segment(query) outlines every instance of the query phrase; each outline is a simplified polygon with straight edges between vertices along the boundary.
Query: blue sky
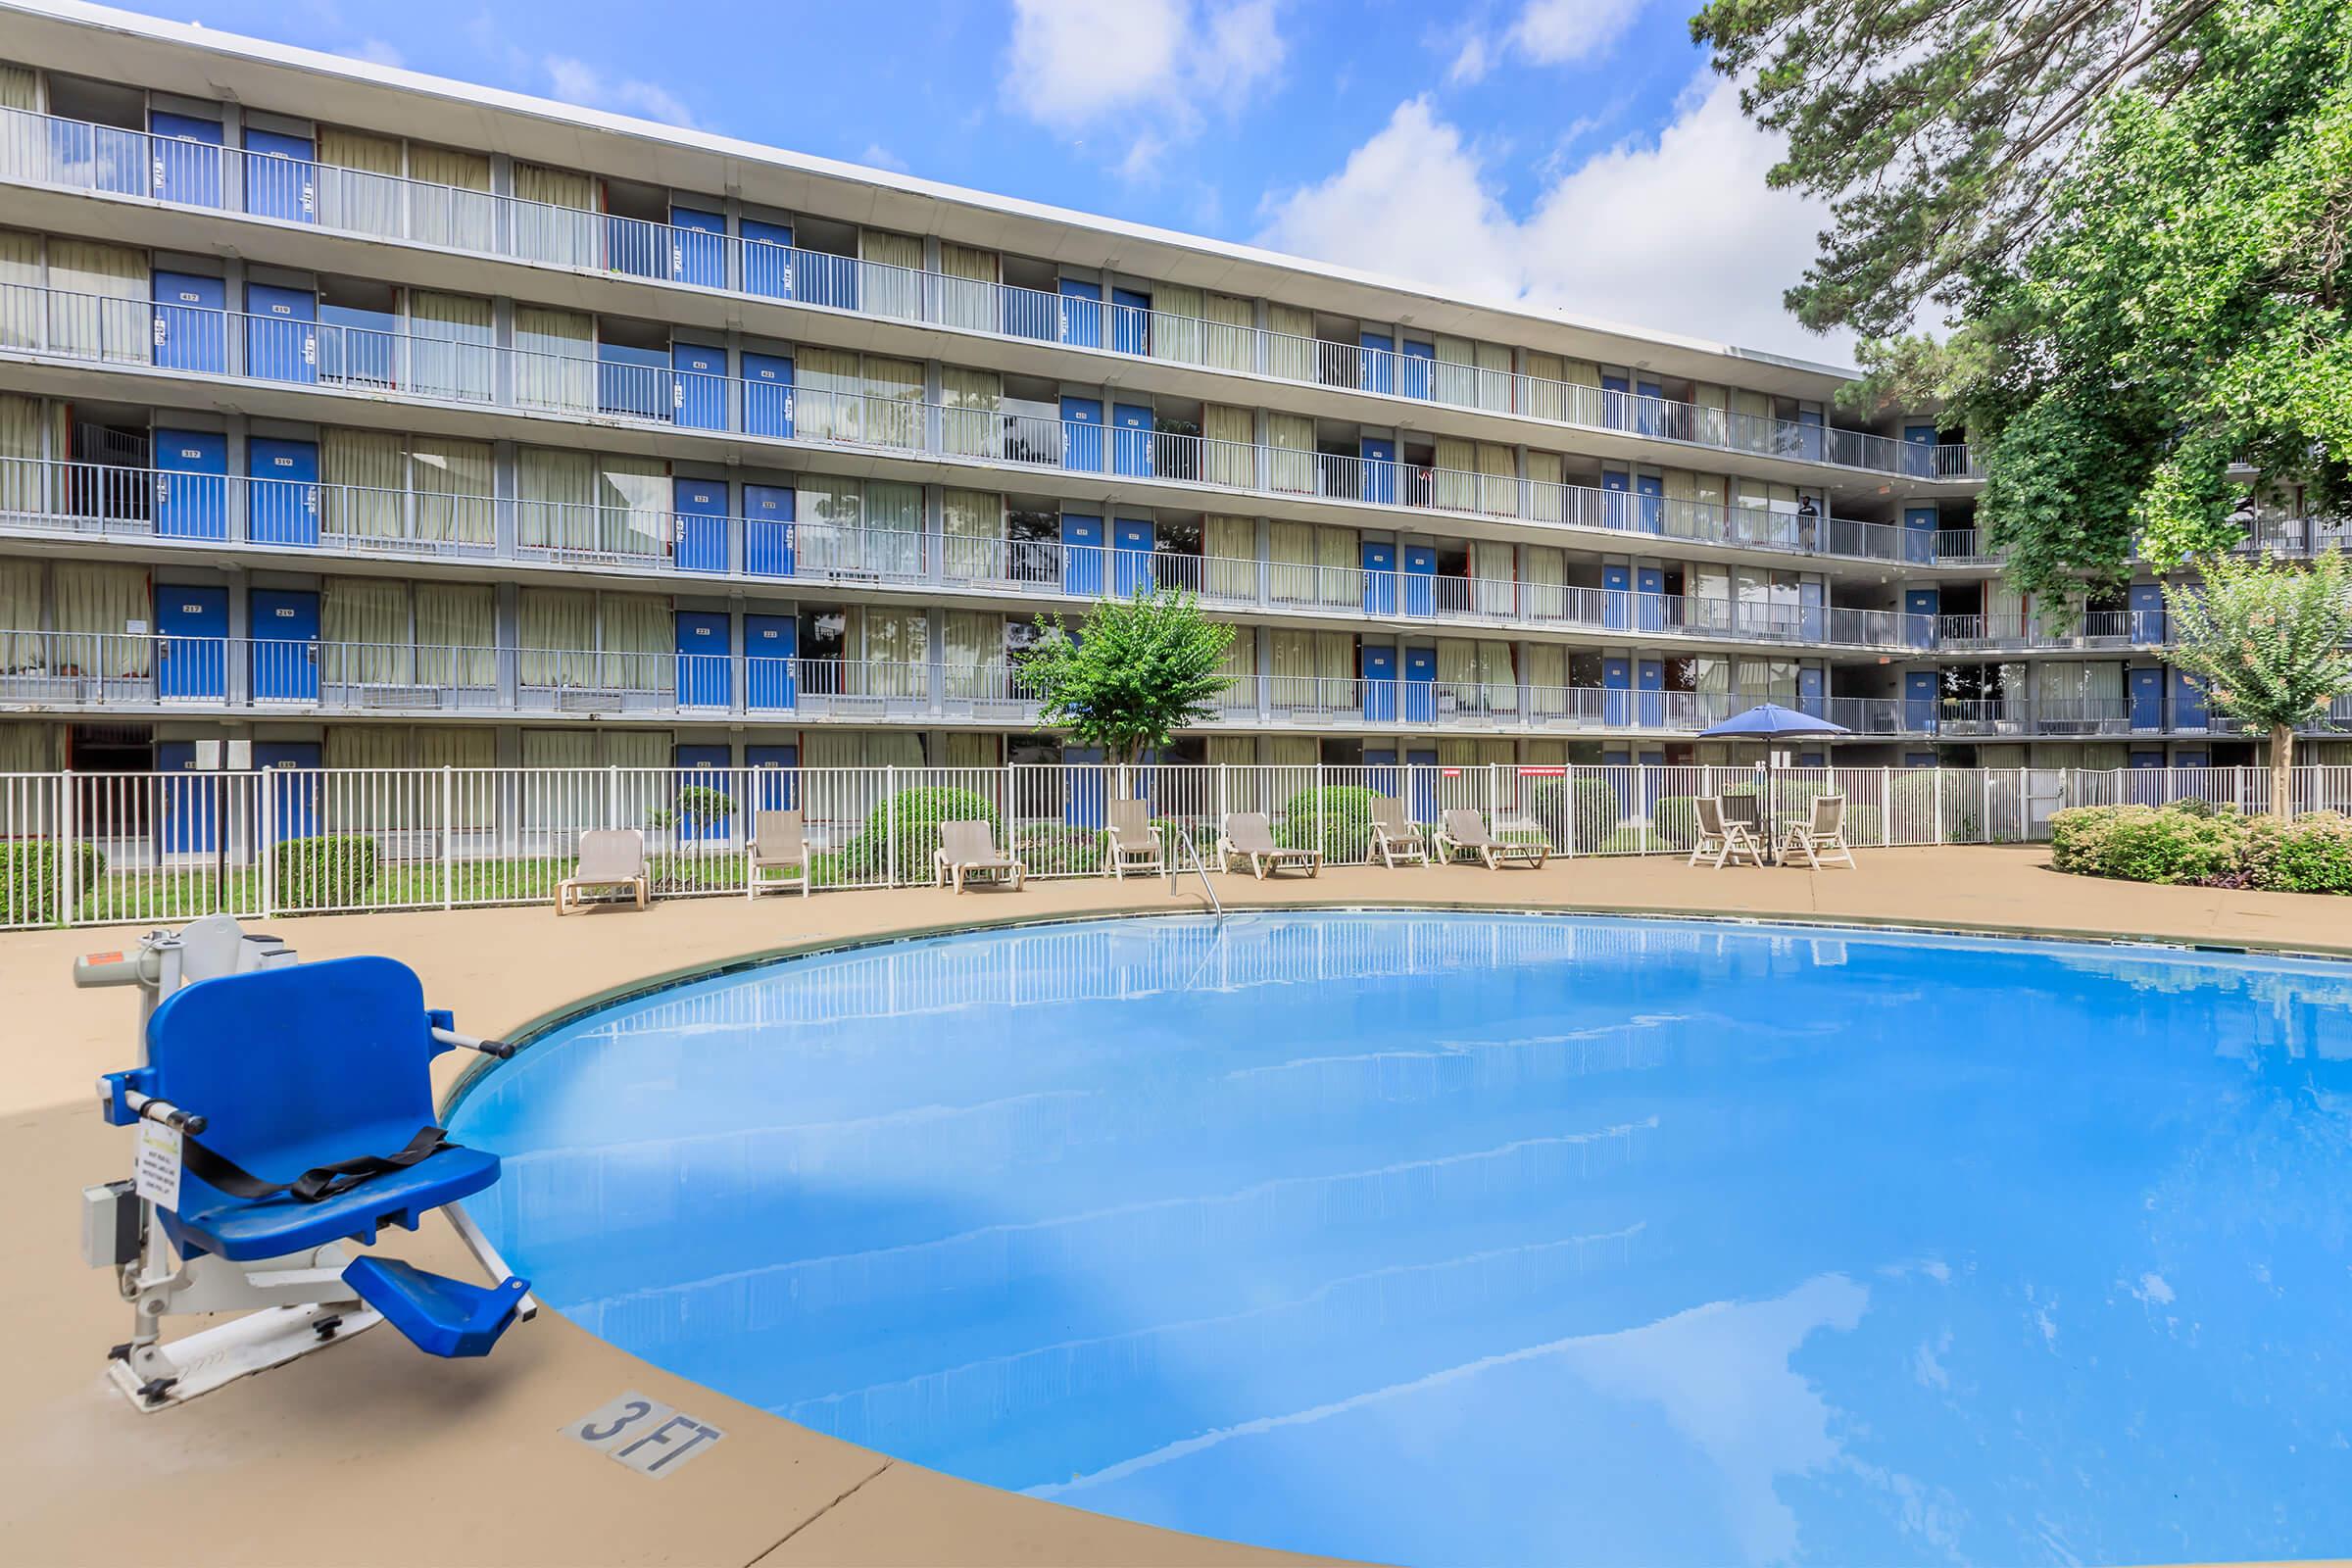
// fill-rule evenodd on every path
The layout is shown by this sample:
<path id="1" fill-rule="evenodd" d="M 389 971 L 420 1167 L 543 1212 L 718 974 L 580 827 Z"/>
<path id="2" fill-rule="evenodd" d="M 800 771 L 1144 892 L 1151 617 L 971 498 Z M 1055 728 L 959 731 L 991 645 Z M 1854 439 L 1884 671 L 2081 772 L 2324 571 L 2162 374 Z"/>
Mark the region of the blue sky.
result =
<path id="1" fill-rule="evenodd" d="M 155 14 L 1029 198 L 1281 249 L 1593 317 L 1842 364 L 1848 345 L 1803 332 L 1778 303 L 1810 254 L 1819 212 L 1761 183 L 1774 152 L 1688 38 L 1689 0 L 1477 0 L 1450 10 L 1409 0 L 927 0 L 891 5 L 709 0 L 704 7 L 585 0 L 178 0 Z"/>

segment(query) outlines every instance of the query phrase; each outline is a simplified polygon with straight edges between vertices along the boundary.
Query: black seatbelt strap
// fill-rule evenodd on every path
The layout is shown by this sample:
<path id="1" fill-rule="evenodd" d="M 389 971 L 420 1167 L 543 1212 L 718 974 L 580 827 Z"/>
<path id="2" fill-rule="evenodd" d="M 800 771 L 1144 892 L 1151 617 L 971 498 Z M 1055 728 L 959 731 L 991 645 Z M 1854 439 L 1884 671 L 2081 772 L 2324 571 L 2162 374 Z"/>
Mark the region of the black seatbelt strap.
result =
<path id="1" fill-rule="evenodd" d="M 182 1156 L 185 1170 L 221 1192 L 235 1198 L 257 1200 L 289 1194 L 299 1202 L 314 1203 L 344 1193 L 376 1176 L 415 1165 L 440 1150 L 461 1147 L 448 1143 L 443 1128 L 428 1126 L 419 1130 L 401 1151 L 389 1155 L 365 1155 L 313 1168 L 288 1183 L 270 1183 L 262 1181 L 232 1161 L 205 1148 L 193 1138 L 182 1138 Z"/>

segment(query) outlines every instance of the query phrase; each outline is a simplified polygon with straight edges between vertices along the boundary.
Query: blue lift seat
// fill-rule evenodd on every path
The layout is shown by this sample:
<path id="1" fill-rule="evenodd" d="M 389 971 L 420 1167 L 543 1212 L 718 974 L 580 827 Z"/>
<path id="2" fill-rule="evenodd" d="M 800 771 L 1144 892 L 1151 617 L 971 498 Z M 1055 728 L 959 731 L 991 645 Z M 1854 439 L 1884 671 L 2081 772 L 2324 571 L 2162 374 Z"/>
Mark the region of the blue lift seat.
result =
<path id="1" fill-rule="evenodd" d="M 125 1098 L 129 1091 L 168 1102 L 189 1118 L 200 1150 L 264 1184 L 282 1184 L 338 1162 L 398 1153 L 435 1123 L 429 1062 L 448 1048 L 432 1031 L 451 1026 L 448 1013 L 427 1012 L 417 975 L 393 959 L 363 956 L 265 968 L 195 982 L 164 1000 L 147 1023 L 149 1065 L 110 1076 L 109 1119 L 125 1126 L 139 1118 Z M 233 1263 L 281 1256 L 347 1240 L 370 1244 L 387 1222 L 415 1230 L 423 1214 L 494 1185 L 501 1169 L 495 1154 L 447 1144 L 399 1168 L 377 1171 L 313 1202 L 286 1192 L 242 1198 L 182 1167 L 177 1207 L 157 1209 L 169 1237 L 183 1256 L 214 1253 Z M 439 1355 L 483 1354 L 512 1318 L 528 1285 L 513 1277 L 488 1290 L 368 1256 L 347 1267 L 343 1280 L 421 1348 Z"/>

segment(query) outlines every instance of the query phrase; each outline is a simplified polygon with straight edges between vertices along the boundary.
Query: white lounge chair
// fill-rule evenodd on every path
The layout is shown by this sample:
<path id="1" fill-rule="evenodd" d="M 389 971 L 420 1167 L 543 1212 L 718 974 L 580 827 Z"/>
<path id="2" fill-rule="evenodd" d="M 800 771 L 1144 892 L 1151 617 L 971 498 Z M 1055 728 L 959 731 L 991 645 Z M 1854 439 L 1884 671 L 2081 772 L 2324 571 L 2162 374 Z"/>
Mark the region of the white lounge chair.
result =
<path id="1" fill-rule="evenodd" d="M 1228 870 L 1234 858 L 1245 860 L 1255 879 L 1264 880 L 1269 871 L 1303 868 L 1310 877 L 1319 874 L 1323 857 L 1319 849 L 1292 849 L 1279 846 L 1272 839 L 1268 815 L 1263 812 L 1230 812 L 1217 845 L 1219 870 Z"/>
<path id="2" fill-rule="evenodd" d="M 1727 817 L 1721 799 L 1709 796 L 1693 800 L 1697 831 L 1695 844 L 1688 863 L 1695 867 L 1703 861 L 1718 869 L 1733 861 L 1743 859 L 1759 867 L 1765 864 L 1764 851 L 1746 822 Z"/>
<path id="3" fill-rule="evenodd" d="M 1108 803 L 1104 831 L 1103 871 L 1121 880 L 1130 869 L 1150 874 L 1164 874 L 1166 864 L 1161 825 L 1150 821 L 1150 803 L 1140 800 L 1121 800 Z"/>
<path id="4" fill-rule="evenodd" d="M 933 852 L 935 885 L 952 884 L 958 895 L 965 891 L 967 883 L 980 880 L 1008 884 L 1017 892 L 1025 881 L 1025 867 L 1019 859 L 1000 854 L 994 844 L 991 824 L 983 818 L 940 823 L 940 847 Z"/>
<path id="5" fill-rule="evenodd" d="M 747 896 L 756 900 L 760 893 L 797 887 L 805 898 L 811 892 L 812 878 L 802 811 L 796 810 L 760 810 L 755 813 L 753 838 L 747 856 Z M 787 871 L 793 874 L 773 879 L 765 874 L 771 871 Z"/>
<path id="6" fill-rule="evenodd" d="M 1391 868 L 1400 863 L 1425 865 L 1429 864 L 1428 846 L 1421 827 L 1407 818 L 1403 802 L 1396 798 L 1383 796 L 1373 801 L 1371 816 L 1371 850 Z"/>
<path id="7" fill-rule="evenodd" d="M 1782 842 L 1781 858 L 1784 864 L 1803 864 L 1816 869 L 1836 864 L 1856 868 L 1843 829 L 1847 800 L 1841 793 L 1815 797 L 1808 821 L 1789 824 Z"/>
<path id="8" fill-rule="evenodd" d="M 1470 808 L 1450 808 L 1444 811 L 1434 840 L 1440 861 L 1450 863 L 1459 852 L 1467 851 L 1477 856 L 1490 870 L 1514 862 L 1540 869 L 1553 850 L 1547 840 L 1503 841 L 1491 834 L 1480 812 Z"/>
<path id="9" fill-rule="evenodd" d="M 578 861 L 572 875 L 557 883 L 555 907 L 560 917 L 589 903 L 581 895 L 591 890 L 623 890 L 633 894 L 635 906 L 642 910 L 649 905 L 650 889 L 642 834 L 635 830 L 589 830 L 578 835 Z"/>

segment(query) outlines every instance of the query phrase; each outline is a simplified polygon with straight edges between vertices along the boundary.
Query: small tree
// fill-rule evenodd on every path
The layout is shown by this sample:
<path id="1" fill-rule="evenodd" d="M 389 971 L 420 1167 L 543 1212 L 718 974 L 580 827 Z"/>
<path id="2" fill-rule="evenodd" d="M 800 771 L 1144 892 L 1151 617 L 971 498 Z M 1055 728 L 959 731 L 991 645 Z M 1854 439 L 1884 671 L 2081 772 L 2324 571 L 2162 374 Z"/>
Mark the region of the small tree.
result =
<path id="1" fill-rule="evenodd" d="M 2216 555 L 2199 563 L 2201 585 L 2167 585 L 2164 594 L 2175 636 L 2174 664 L 2206 679 L 2211 706 L 2269 733 L 2273 814 L 2292 816 L 2291 769 L 2296 726 L 2325 720 L 2334 698 L 2352 690 L 2352 661 L 2343 646 L 2352 628 L 2352 570 L 2341 554 L 2329 551 L 2304 568 Z"/>
<path id="2" fill-rule="evenodd" d="M 1039 640 L 1017 658 L 1018 666 L 1044 698 L 1039 729 L 1063 728 L 1082 745 L 1101 748 L 1112 764 L 1132 764 L 1151 749 L 1167 746 L 1175 731 L 1211 716 L 1210 702 L 1231 683 L 1222 666 L 1235 635 L 1231 627 L 1201 616 L 1191 594 L 1164 589 L 1128 600 L 1100 603 L 1074 634 L 1056 617 L 1038 616 Z"/>

